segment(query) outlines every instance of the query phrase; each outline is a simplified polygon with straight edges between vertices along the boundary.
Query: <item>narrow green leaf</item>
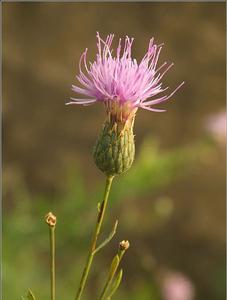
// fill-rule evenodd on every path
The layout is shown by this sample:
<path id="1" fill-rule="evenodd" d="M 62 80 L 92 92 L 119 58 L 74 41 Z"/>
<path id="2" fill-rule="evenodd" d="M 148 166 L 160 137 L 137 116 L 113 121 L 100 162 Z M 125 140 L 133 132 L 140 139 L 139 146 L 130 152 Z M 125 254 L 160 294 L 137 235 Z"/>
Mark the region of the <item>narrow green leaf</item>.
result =
<path id="1" fill-rule="evenodd" d="M 120 260 L 118 255 L 116 255 L 113 259 L 111 264 L 109 274 L 109 278 L 113 278 L 114 275 L 116 271 L 119 264 Z"/>
<path id="2" fill-rule="evenodd" d="M 93 251 L 93 254 L 95 254 L 99 251 L 109 243 L 116 233 L 117 228 L 118 224 L 118 220 L 116 220 L 112 230 L 107 238 Z"/>
<path id="3" fill-rule="evenodd" d="M 101 205 L 99 201 L 97 205 L 98 212 L 100 212 L 100 209 Z"/>
<path id="4" fill-rule="evenodd" d="M 112 299 L 111 298 L 117 290 L 121 282 L 123 274 L 123 270 L 121 269 L 117 275 L 110 289 L 110 292 L 107 298 L 108 300 Z"/>
<path id="5" fill-rule="evenodd" d="M 33 293 L 29 288 L 28 290 L 27 299 L 30 300 L 36 300 L 36 299 Z"/>

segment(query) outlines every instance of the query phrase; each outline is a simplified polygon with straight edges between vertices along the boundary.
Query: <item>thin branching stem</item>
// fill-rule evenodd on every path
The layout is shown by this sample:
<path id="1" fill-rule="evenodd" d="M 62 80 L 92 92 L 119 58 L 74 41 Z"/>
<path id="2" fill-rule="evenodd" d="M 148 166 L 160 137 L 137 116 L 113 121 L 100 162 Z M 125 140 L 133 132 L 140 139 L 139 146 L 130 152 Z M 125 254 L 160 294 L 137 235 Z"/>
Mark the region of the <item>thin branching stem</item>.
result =
<path id="1" fill-rule="evenodd" d="M 96 254 L 98 252 L 108 244 L 112 239 L 116 233 L 117 228 L 118 224 L 118 220 L 116 220 L 112 230 L 107 238 L 98 246 L 96 248 L 93 252 L 93 254 Z"/>
<path id="2" fill-rule="evenodd" d="M 49 226 L 50 240 L 50 271 L 51 289 L 51 300 L 55 300 L 56 296 L 55 281 L 55 226 Z"/>

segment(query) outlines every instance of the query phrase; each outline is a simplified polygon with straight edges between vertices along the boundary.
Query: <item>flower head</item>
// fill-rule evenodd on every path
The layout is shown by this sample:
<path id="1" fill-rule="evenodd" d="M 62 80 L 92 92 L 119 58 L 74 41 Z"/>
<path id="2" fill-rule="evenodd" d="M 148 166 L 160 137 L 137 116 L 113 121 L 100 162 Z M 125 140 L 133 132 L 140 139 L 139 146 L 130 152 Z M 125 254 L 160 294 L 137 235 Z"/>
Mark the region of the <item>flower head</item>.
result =
<path id="1" fill-rule="evenodd" d="M 220 144 L 225 144 L 226 138 L 226 113 L 225 111 L 221 111 L 218 113 L 214 114 L 209 117 L 208 118 L 205 123 L 205 127 L 213 136 Z"/>
<path id="2" fill-rule="evenodd" d="M 72 85 L 72 90 L 77 93 L 82 95 L 86 98 L 72 98 L 68 104 L 77 104 L 88 105 L 97 102 L 103 102 L 107 111 L 107 118 L 95 145 L 93 153 L 95 162 L 99 169 L 107 175 L 112 176 L 123 173 L 129 169 L 133 162 L 135 154 L 135 144 L 133 130 L 135 114 L 139 107 L 152 111 L 162 112 L 163 111 L 152 106 L 166 101 L 184 84 L 182 83 L 173 91 L 167 94 L 162 93 L 168 89 L 162 87 L 162 79 L 164 75 L 173 65 L 165 62 L 157 68 L 158 59 L 163 45 L 154 45 L 154 39 L 150 40 L 147 52 L 139 64 L 131 55 L 133 39 L 126 36 L 123 43 L 120 38 L 116 52 L 114 56 L 112 48 L 113 34 L 108 35 L 105 41 L 97 34 L 97 42 L 98 52 L 95 61 L 87 63 L 87 48 L 81 56 L 79 64 L 79 75 L 76 76 L 82 87 Z"/>
<path id="3" fill-rule="evenodd" d="M 180 273 L 171 271 L 167 273 L 164 277 L 164 279 L 162 285 L 162 295 L 164 300 L 193 300 L 195 295 L 195 290 L 193 285 L 191 281 L 184 275 Z"/>
<path id="4" fill-rule="evenodd" d="M 98 52 L 95 62 L 87 64 L 87 48 L 80 58 L 79 67 L 80 72 L 77 78 L 83 88 L 73 85 L 71 90 L 86 97 L 80 99 L 76 98 L 72 98 L 68 104 L 79 104 L 88 105 L 97 102 L 103 102 L 106 106 L 108 112 L 118 116 L 123 114 L 123 118 L 127 119 L 129 115 L 140 107 L 151 111 L 160 112 L 165 111 L 152 106 L 166 101 L 185 83 L 183 82 L 173 91 L 167 94 L 163 94 L 169 87 L 163 88 L 161 80 L 165 74 L 173 65 L 173 63 L 169 64 L 165 61 L 161 66 L 157 67 L 159 56 L 163 45 L 156 45 L 153 38 L 150 40 L 147 52 L 139 64 L 132 56 L 131 51 L 134 38 L 125 37 L 124 44 L 120 38 L 115 57 L 112 48 L 113 34 L 108 35 L 105 41 L 97 34 L 97 42 Z"/>

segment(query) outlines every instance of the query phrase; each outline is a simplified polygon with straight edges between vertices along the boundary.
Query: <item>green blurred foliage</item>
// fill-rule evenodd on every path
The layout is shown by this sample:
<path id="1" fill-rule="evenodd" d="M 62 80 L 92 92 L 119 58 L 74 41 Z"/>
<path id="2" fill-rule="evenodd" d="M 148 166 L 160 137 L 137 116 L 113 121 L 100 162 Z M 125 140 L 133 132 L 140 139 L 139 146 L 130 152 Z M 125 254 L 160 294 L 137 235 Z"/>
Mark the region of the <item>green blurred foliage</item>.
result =
<path id="1" fill-rule="evenodd" d="M 136 119 L 135 128 L 137 157 L 130 171 L 115 179 L 103 230 L 102 239 L 109 233 L 116 219 L 119 218 L 119 227 L 114 240 L 96 258 L 89 282 L 88 299 L 99 293 L 111 260 L 116 251 L 117 243 L 123 239 L 129 239 L 132 246 L 122 262 L 124 277 L 115 299 L 159 299 L 159 268 L 178 270 L 189 276 L 196 288 L 197 300 L 224 300 L 225 264 L 225 138 L 222 130 L 212 140 L 208 137 L 204 126 L 208 118 L 225 109 L 226 75 L 226 18 L 225 3 L 198 2 L 102 3 L 53 3 L 3 2 L 3 208 L 3 253 L 4 299 L 11 300 L 26 294 L 27 287 L 31 287 L 38 299 L 48 299 L 49 282 L 48 267 L 48 230 L 43 219 L 46 213 L 53 210 L 58 216 L 57 235 L 57 249 L 58 295 L 65 299 L 72 299 L 78 284 L 96 214 L 96 207 L 103 193 L 103 176 L 92 161 L 92 147 L 105 117 L 100 105 L 81 107 L 77 106 L 69 107 L 64 105 L 72 95 L 70 88 L 78 71 L 78 61 L 83 50 L 88 47 L 88 56 L 91 61 L 96 53 L 95 36 L 97 29 L 102 36 L 114 32 L 116 39 L 127 35 L 135 37 L 133 56 L 139 61 L 146 51 L 149 39 L 153 36 L 157 43 L 165 43 L 160 58 L 160 66 L 164 61 L 175 62 L 175 67 L 166 74 L 163 84 L 173 89 L 183 79 L 187 84 L 174 96 L 174 100 L 159 106 L 166 108 L 168 112 L 164 114 L 157 114 L 139 110 Z M 146 140 L 147 134 L 153 137 Z M 216 141 L 221 134 L 220 142 Z"/>
<path id="2" fill-rule="evenodd" d="M 49 294 L 49 276 L 48 269 L 49 255 L 48 228 L 44 221 L 45 214 L 49 211 L 53 211 L 58 216 L 56 233 L 57 261 L 57 289 L 58 297 L 64 299 L 73 299 L 87 252 L 89 241 L 97 210 L 96 206 L 103 188 L 101 183 L 89 191 L 81 175 L 79 164 L 77 169 L 70 170 L 65 178 L 65 185 L 60 193 L 52 198 L 48 195 L 31 196 L 22 182 L 18 181 L 14 189 L 14 205 L 7 214 L 3 224 L 4 243 L 3 252 L 3 262 L 4 283 L 3 295 L 4 299 L 17 299 L 20 295 L 24 295 L 27 287 L 32 289 L 38 299 L 47 299 Z M 103 237 L 110 229 L 115 216 L 122 205 L 124 210 L 120 216 L 120 223 L 117 235 L 109 245 L 109 250 L 102 250 L 103 254 L 97 254 L 89 281 L 89 289 L 86 300 L 89 296 L 100 293 L 102 284 L 110 264 L 111 258 L 116 252 L 118 242 L 129 235 L 129 239 L 139 233 L 131 228 L 139 227 L 138 221 L 143 223 L 142 227 L 146 227 L 149 235 L 158 231 L 166 225 L 174 212 L 175 207 L 172 198 L 165 196 L 158 196 L 159 192 L 167 189 L 169 185 L 177 181 L 181 181 L 194 173 L 203 162 L 203 157 L 213 155 L 214 148 L 213 143 L 206 141 L 168 151 L 161 151 L 158 143 L 151 139 L 146 139 L 132 168 L 125 174 L 116 178 L 111 193 L 109 209 L 105 220 Z M 124 278 L 119 290 L 114 298 L 118 299 L 147 300 L 152 299 L 156 300 L 160 299 L 157 278 L 159 266 L 154 256 L 149 279 L 129 272 L 127 260 L 130 250 L 137 245 L 133 244 L 124 258 Z M 135 210 L 132 203 L 148 196 L 153 199 L 146 208 L 147 212 L 141 213 L 134 219 Z M 139 260 L 146 260 L 146 254 L 143 250 L 139 251 Z M 218 294 L 223 288 L 219 281 L 216 287 Z"/>

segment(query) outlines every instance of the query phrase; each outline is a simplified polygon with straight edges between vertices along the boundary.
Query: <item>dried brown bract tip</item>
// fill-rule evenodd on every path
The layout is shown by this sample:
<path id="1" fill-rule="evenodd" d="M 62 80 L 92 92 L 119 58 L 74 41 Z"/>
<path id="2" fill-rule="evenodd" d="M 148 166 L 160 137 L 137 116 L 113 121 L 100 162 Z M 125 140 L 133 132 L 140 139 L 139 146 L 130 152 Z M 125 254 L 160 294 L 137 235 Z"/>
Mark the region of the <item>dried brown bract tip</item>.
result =
<path id="1" fill-rule="evenodd" d="M 45 216 L 45 220 L 48 225 L 54 227 L 56 225 L 57 219 L 55 215 L 51 212 L 50 212 Z"/>
<path id="2" fill-rule="evenodd" d="M 119 245 L 120 250 L 124 251 L 128 249 L 130 245 L 129 241 L 125 240 L 127 241 L 124 240 L 120 242 Z"/>

